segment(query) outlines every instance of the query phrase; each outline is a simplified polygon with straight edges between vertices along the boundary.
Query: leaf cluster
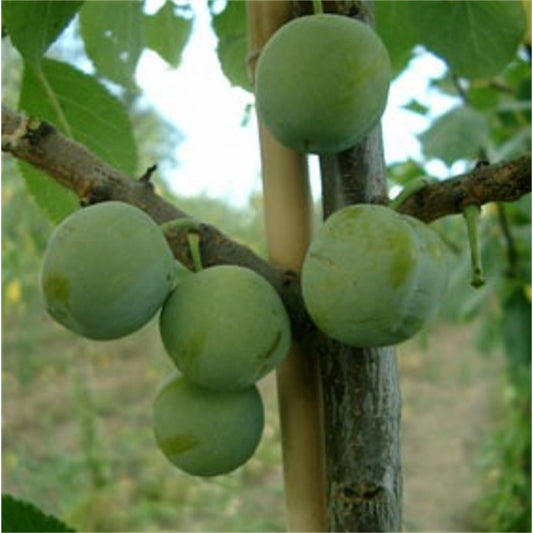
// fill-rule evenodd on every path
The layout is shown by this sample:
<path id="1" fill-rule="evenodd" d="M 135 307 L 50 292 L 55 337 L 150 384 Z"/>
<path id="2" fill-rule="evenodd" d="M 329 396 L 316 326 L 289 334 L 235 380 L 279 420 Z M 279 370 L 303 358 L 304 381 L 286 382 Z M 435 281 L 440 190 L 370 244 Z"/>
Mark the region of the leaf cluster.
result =
<path id="1" fill-rule="evenodd" d="M 139 153 L 131 116 L 142 111 L 132 111 L 129 104 L 138 93 L 135 78 L 135 72 L 142 50 L 149 49 L 156 53 L 173 68 L 177 67 L 192 28 L 192 9 L 187 5 L 176 5 L 168 0 L 155 14 L 143 13 L 143 3 L 134 1 L 118 2 L 83 2 L 75 1 L 57 2 L 47 1 L 3 1 L 2 6 L 3 22 L 6 34 L 23 59 L 23 68 L 18 106 L 28 114 L 53 123 L 66 135 L 79 141 L 104 160 L 126 174 L 135 175 L 139 169 Z M 39 171 L 21 163 L 21 171 L 34 198 L 55 223 L 79 206 L 74 195 L 50 180 L 44 179 Z M 49 58 L 52 44 L 65 32 L 69 24 L 82 41 L 86 59 L 90 61 L 90 74 L 79 69 L 80 57 L 61 60 Z"/>

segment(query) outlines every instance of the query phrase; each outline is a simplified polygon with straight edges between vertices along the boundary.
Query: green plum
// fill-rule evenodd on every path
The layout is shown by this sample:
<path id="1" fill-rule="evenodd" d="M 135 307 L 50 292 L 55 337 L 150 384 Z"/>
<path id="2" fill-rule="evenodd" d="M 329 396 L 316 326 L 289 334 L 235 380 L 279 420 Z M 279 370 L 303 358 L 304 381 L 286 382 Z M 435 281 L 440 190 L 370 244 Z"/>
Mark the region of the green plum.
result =
<path id="1" fill-rule="evenodd" d="M 163 344 L 179 370 L 192 382 L 203 387 L 216 390 L 231 390 L 248 387 L 273 369 L 284 360 L 291 342 L 290 324 L 288 316 L 280 297 L 273 288 L 262 276 L 247 268 L 231 265 L 223 265 L 207 268 L 185 278 L 173 291 L 165 303 L 160 316 L 160 331 Z"/>
<path id="2" fill-rule="evenodd" d="M 41 272 L 41 285 L 47 310 L 54 319 L 71 331 L 91 339 L 114 339 L 130 334 L 148 322 L 161 307 L 174 285 L 177 263 L 159 226 L 145 213 L 137 208 L 122 202 L 108 201 L 84 208 L 71 214 L 56 227 L 47 245 Z"/>
<path id="3" fill-rule="evenodd" d="M 269 40 L 260 54 L 256 70 L 256 102 L 259 115 L 273 136 L 284 145 L 303 152 L 320 153 L 334 153 L 349 148 L 361 140 L 380 119 L 385 109 L 391 77 L 390 59 L 384 44 L 374 30 L 362 22 L 343 16 L 332 14 L 316 14 L 298 18 L 282 26 Z"/>
<path id="4" fill-rule="evenodd" d="M 253 385 L 243 390 L 218 392 L 212 391 L 198 387 L 181 376 L 172 378 L 159 392 L 154 402 L 153 411 L 153 429 L 158 446 L 165 456 L 176 466 L 187 473 L 197 476 L 215 476 L 228 473 L 245 463 L 253 454 L 260 440 L 264 424 L 264 412 L 262 400 L 257 387 Z"/>
<path id="5" fill-rule="evenodd" d="M 316 326 L 329 336 L 348 345 L 360 347 L 372 347 L 396 344 L 413 336 L 435 315 L 443 297 L 448 279 L 448 255 L 445 246 L 433 229 L 415 218 L 400 214 L 390 208 L 378 205 L 352 205 L 337 211 L 328 218 L 309 247 L 302 269 L 302 288 L 305 305 Z"/>

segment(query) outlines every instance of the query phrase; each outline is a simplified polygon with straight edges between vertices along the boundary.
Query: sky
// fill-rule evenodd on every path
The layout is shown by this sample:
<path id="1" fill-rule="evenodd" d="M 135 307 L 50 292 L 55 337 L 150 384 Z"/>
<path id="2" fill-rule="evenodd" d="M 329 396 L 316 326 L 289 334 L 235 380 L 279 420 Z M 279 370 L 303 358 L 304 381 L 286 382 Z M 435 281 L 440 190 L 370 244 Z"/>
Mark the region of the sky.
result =
<path id="1" fill-rule="evenodd" d="M 221 71 L 216 54 L 216 38 L 211 28 L 207 2 L 200 0 L 192 0 L 195 15 L 192 35 L 185 49 L 179 69 L 172 69 L 153 52 L 147 50 L 142 54 L 137 70 L 137 80 L 148 102 L 179 129 L 186 139 L 177 146 L 178 167 L 172 169 L 166 168 L 164 177 L 174 192 L 185 196 L 203 194 L 221 199 L 238 207 L 246 205 L 251 194 L 260 189 L 260 159 L 255 114 L 251 113 L 250 119 L 246 126 L 241 126 L 246 106 L 253 102 L 253 96 L 242 89 L 231 86 Z M 430 106 L 434 115 L 439 115 L 454 105 L 456 101 L 428 88 L 429 77 L 436 77 L 444 72 L 444 64 L 434 56 L 424 54 L 411 62 L 411 68 L 391 85 L 387 107 L 382 119 L 386 162 L 391 163 L 410 158 L 421 159 L 420 146 L 415 136 L 427 127 L 429 120 L 401 107 L 414 98 Z M 313 194 L 319 196 L 318 160 L 315 156 L 310 158 L 310 171 Z M 437 162 L 432 162 L 429 171 L 444 178 L 448 170 Z M 147 7 L 150 13 L 156 11 L 164 0 L 148 0 Z"/>

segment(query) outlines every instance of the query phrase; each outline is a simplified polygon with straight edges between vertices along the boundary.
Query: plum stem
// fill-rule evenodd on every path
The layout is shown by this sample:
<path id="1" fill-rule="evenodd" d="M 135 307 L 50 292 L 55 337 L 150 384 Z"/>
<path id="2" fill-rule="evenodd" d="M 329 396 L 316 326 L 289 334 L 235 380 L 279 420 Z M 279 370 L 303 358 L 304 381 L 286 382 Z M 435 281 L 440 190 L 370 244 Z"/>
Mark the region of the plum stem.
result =
<path id="1" fill-rule="evenodd" d="M 467 231 L 470 248 L 472 271 L 472 278 L 471 285 L 475 288 L 481 288 L 485 283 L 482 271 L 480 247 L 478 238 L 479 234 L 479 230 L 478 223 L 481 210 L 479 205 L 475 204 L 469 204 L 463 208 L 463 214 L 467 227 Z"/>
<path id="2" fill-rule="evenodd" d="M 179 218 L 173 219 L 163 223 L 159 225 L 161 229 L 166 236 L 170 233 L 175 230 L 185 229 L 199 233 L 198 232 L 200 231 L 201 223 L 191 218 L 185 217 L 181 217 Z"/>
<path id="3" fill-rule="evenodd" d="M 394 199 L 389 202 L 389 207 L 397 211 L 405 201 L 416 193 L 430 185 L 436 181 L 435 179 L 427 177 L 420 177 L 412 180 L 406 184 L 402 190 Z"/>
<path id="4" fill-rule="evenodd" d="M 203 268 L 200 249 L 199 242 L 200 244 L 200 236 L 198 232 L 194 231 L 188 233 L 187 237 L 193 263 L 194 269 L 197 272 L 201 271 Z"/>
<path id="5" fill-rule="evenodd" d="M 200 243 L 200 232 L 201 224 L 199 221 L 186 217 L 181 217 L 160 224 L 160 228 L 167 237 L 174 231 L 183 229 L 187 230 L 187 239 L 193 263 L 194 272 L 199 272 L 203 268 L 199 243 Z"/>
<path id="6" fill-rule="evenodd" d="M 322 0 L 313 0 L 313 8 L 314 14 L 322 14 L 323 12 Z"/>

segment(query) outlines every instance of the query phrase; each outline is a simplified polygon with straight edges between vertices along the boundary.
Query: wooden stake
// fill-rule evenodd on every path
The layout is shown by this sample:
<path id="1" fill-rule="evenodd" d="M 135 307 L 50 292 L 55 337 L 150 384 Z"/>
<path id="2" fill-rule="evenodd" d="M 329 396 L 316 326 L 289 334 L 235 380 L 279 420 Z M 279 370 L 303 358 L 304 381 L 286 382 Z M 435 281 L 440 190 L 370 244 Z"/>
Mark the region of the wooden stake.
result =
<path id="1" fill-rule="evenodd" d="M 277 383 L 284 466 L 284 481 L 288 531 L 325 531 L 326 497 L 324 445 L 320 383 L 316 354 L 306 352 L 295 342 L 287 359 L 277 370 Z M 262 168 L 263 196 L 269 258 L 272 262 L 295 271 L 299 271 L 312 234 L 313 207 L 308 178 L 307 161 L 305 155 L 288 149 L 278 143 L 260 122 L 259 134 Z M 263 46 L 274 31 L 291 18 L 291 1 L 248 1 L 249 45 L 249 62 L 252 79 L 256 61 Z"/>

